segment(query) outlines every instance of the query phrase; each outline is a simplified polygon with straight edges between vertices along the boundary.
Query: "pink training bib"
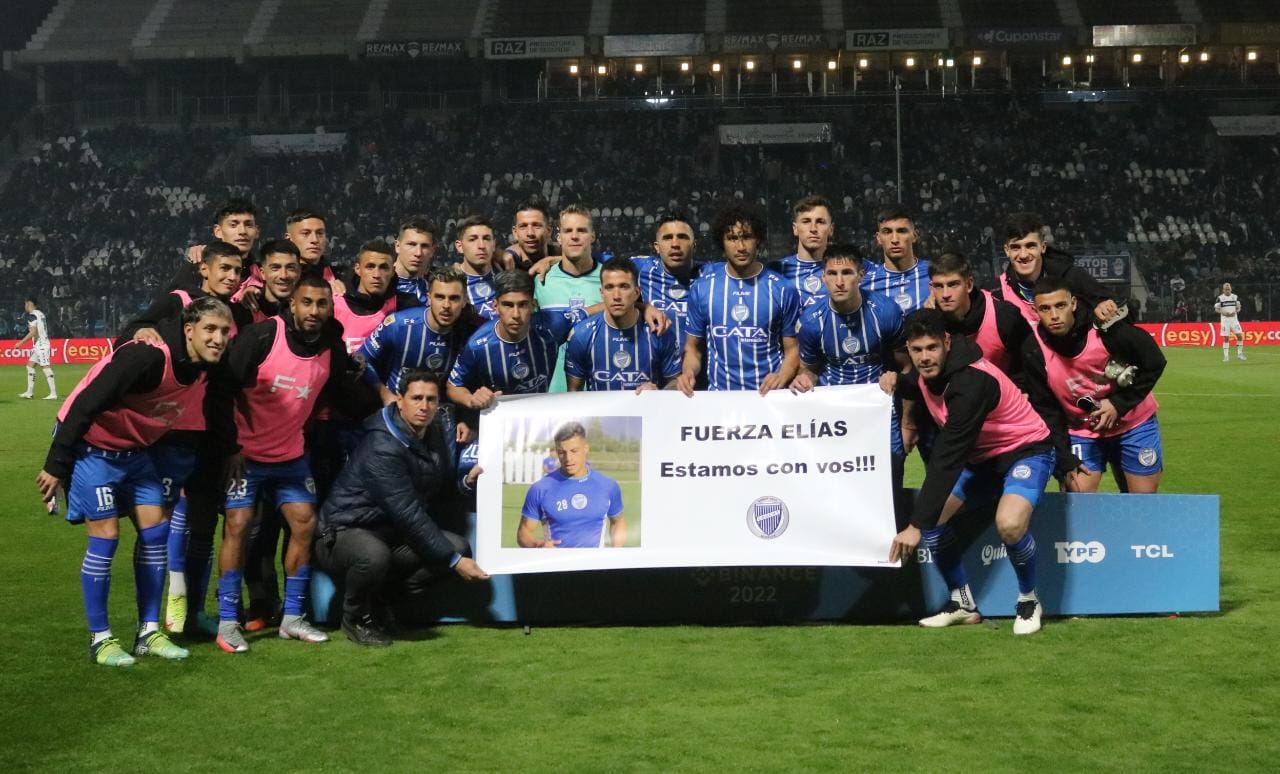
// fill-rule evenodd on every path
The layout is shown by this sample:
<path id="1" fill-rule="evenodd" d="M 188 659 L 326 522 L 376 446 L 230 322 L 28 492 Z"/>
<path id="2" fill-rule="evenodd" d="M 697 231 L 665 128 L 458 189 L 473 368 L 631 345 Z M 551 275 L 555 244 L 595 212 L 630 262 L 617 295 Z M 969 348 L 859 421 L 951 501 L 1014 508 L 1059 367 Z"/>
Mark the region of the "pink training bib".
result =
<path id="1" fill-rule="evenodd" d="M 1000 395 L 997 405 L 987 416 L 979 432 L 977 440 L 967 459 L 968 463 L 980 463 L 1033 442 L 1044 440 L 1049 434 L 1048 427 L 1026 398 L 1003 371 L 985 359 L 980 359 L 969 366 L 991 375 L 999 383 Z M 935 395 L 928 390 L 922 377 L 917 379 L 927 408 L 939 426 L 945 429 L 947 414 L 945 395 Z"/>
<path id="2" fill-rule="evenodd" d="M 1037 326 L 1035 333 L 1046 363 L 1046 371 L 1050 389 L 1064 409 L 1070 434 L 1092 438 L 1117 436 L 1155 416 L 1159 404 L 1150 392 L 1145 399 L 1117 421 L 1113 427 L 1100 434 L 1089 425 L 1088 418 L 1091 412 L 1079 406 L 1076 401 L 1086 397 L 1099 401 L 1112 393 L 1116 386 L 1103 375 L 1110 356 L 1096 329 L 1089 329 L 1084 349 L 1073 358 L 1064 357 L 1045 344 L 1042 331 Z"/>
<path id="3" fill-rule="evenodd" d="M 283 319 L 275 318 L 276 332 L 270 353 L 259 367 L 256 383 L 243 392 L 237 401 L 235 420 L 243 455 L 250 460 L 267 463 L 288 461 L 301 457 L 304 452 L 303 428 L 330 373 L 332 356 L 328 349 L 314 356 L 302 357 L 292 353 L 286 340 L 286 327 Z"/>

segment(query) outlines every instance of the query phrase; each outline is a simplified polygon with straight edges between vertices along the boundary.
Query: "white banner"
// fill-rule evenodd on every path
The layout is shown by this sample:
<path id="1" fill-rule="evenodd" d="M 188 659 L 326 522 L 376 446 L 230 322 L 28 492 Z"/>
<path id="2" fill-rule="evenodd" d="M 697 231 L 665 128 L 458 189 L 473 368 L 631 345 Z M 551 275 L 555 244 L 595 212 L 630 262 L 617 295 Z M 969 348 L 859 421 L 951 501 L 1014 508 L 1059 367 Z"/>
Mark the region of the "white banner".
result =
<path id="1" fill-rule="evenodd" d="M 830 142 L 832 138 L 831 123 L 790 123 L 788 124 L 748 124 L 720 125 L 719 130 L 719 140 L 722 145 L 789 144 L 798 143 L 821 143 Z"/>
<path id="2" fill-rule="evenodd" d="M 895 51 L 906 50 L 940 50 L 950 48 L 949 31 L 945 28 L 921 28 L 910 29 L 846 30 L 845 50 L 854 51 L 877 50 Z"/>
<path id="3" fill-rule="evenodd" d="M 290 134 L 251 135 L 249 138 L 250 148 L 255 155 L 267 156 L 301 154 L 338 153 L 346 146 L 346 133 L 299 133 Z"/>
<path id="4" fill-rule="evenodd" d="M 606 35 L 603 41 L 603 52 L 605 57 L 638 57 L 696 55 L 704 53 L 706 49 L 705 36 L 700 33 L 673 33 L 662 34 Z"/>
<path id="5" fill-rule="evenodd" d="M 582 57 L 585 51 L 585 40 L 583 36 L 552 36 L 548 37 L 518 38 L 485 38 L 485 59 L 545 59 Z"/>
<path id="6" fill-rule="evenodd" d="M 1101 47 L 1160 46 L 1158 45 L 1184 46 L 1195 45 L 1197 41 L 1197 29 L 1195 24 L 1142 24 L 1138 25 L 1096 25 L 1092 27 L 1093 46 Z"/>
<path id="7" fill-rule="evenodd" d="M 1235 136 L 1272 136 L 1280 134 L 1280 116 L 1268 115 L 1240 115 L 1236 116 L 1211 116 L 1210 120 L 1218 135 L 1226 137 Z"/>
<path id="8" fill-rule="evenodd" d="M 596 569 L 699 566 L 897 566 L 886 561 L 895 531 L 890 479 L 889 433 L 890 399 L 875 385 L 822 388 L 800 396 L 781 389 L 762 397 L 753 392 L 698 393 L 691 399 L 673 391 L 579 393 L 504 398 L 481 418 L 479 463 L 483 468 L 477 500 L 477 562 L 490 573 L 522 573 Z M 518 536 L 525 512 L 537 515 L 525 525 L 527 542 L 559 538 L 584 547 L 522 548 Z M 556 454 L 555 435 L 575 422 L 585 433 L 562 442 Z M 590 473 L 581 478 L 571 452 L 585 454 Z"/>

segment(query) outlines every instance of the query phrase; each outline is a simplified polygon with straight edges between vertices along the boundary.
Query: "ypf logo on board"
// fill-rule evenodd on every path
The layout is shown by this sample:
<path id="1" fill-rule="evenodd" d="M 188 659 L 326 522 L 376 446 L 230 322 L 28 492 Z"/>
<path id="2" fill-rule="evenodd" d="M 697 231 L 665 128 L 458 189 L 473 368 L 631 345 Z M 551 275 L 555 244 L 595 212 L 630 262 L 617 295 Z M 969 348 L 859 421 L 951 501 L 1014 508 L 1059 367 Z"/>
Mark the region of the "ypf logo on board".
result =
<path id="1" fill-rule="evenodd" d="M 1053 543 L 1057 553 L 1057 562 L 1063 564 L 1100 563 L 1105 559 L 1106 551 L 1105 545 L 1098 541 L 1081 542 L 1077 541 L 1061 541 Z"/>

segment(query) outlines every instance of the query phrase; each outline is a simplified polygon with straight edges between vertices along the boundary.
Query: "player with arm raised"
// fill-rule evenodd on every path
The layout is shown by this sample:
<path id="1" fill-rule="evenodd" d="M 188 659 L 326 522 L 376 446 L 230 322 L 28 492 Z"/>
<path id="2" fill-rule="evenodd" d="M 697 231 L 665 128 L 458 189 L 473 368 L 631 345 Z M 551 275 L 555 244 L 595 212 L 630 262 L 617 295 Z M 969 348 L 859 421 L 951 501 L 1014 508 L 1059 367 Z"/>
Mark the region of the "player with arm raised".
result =
<path id="1" fill-rule="evenodd" d="M 630 258 L 616 257 L 604 263 L 599 274 L 604 308 L 575 326 L 566 349 L 565 369 L 569 391 L 592 390 L 644 390 L 661 388 L 680 374 L 680 349 L 673 328 L 661 334 L 654 334 L 641 320 L 637 271 Z"/>
<path id="2" fill-rule="evenodd" d="M 553 438 L 560 468 L 536 481 L 526 495 L 517 534 L 517 544 L 524 548 L 577 548 L 624 547 L 628 536 L 620 485 L 616 481 L 591 467 L 587 459 L 590 448 L 584 427 L 579 422 L 569 422 L 558 429 Z M 534 530 L 540 524 L 543 536 L 538 538 Z"/>
<path id="3" fill-rule="evenodd" d="M 43 311 L 39 310 L 37 301 L 29 296 L 24 303 L 24 309 L 28 326 L 28 332 L 18 343 L 15 348 L 20 349 L 28 340 L 33 344 L 26 368 L 27 374 L 27 390 L 17 396 L 24 399 L 33 399 L 34 393 L 36 366 L 41 368 L 50 392 L 43 399 L 48 400 L 57 400 L 58 396 L 54 374 L 50 366 L 51 348 L 48 332 L 48 323 Z"/>
<path id="4" fill-rule="evenodd" d="M 1083 470 L 1066 474 L 1068 491 L 1095 492 L 1108 462 L 1117 467 L 1120 490 L 1135 493 L 1156 493 L 1163 466 L 1163 452 L 1157 416 L 1158 405 L 1152 391 L 1167 364 L 1163 354 L 1149 334 L 1123 320 L 1099 330 L 1087 310 L 1082 310 L 1064 279 L 1044 277 L 1034 287 L 1034 298 L 1040 322 L 1024 346 L 1027 382 L 1043 385 L 1052 395 L 1060 411 L 1045 413 L 1054 429 L 1069 433 L 1072 453 L 1083 461 Z"/>
<path id="5" fill-rule="evenodd" d="M 767 237 L 765 220 L 756 210 L 735 204 L 716 213 L 711 229 L 727 260 L 724 269 L 700 278 L 691 288 L 682 369 L 677 388 L 692 397 L 706 351 L 708 364 L 708 385 L 710 390 L 756 390 L 763 394 L 789 384 L 799 368 L 799 352 L 796 336 L 800 300 L 780 276 L 766 269 L 757 258 L 758 250 Z"/>
<path id="6" fill-rule="evenodd" d="M 995 524 L 1017 578 L 1019 593 L 1015 608 L 1014 635 L 1032 634 L 1040 629 L 1042 611 L 1036 592 L 1036 544 L 1028 529 L 1034 508 L 1055 467 L 1055 446 L 1050 429 L 1014 383 L 999 369 L 981 357 L 979 348 L 962 336 L 947 335 L 941 312 L 925 309 L 914 313 L 904 322 L 904 335 L 914 371 L 895 386 L 902 397 L 922 401 L 940 429 L 908 526 L 897 534 L 890 549 L 890 561 L 911 555 L 923 539 L 952 596 L 942 611 L 919 622 L 931 628 L 978 623 L 981 619 L 967 581 L 958 540 L 948 523 L 965 503 L 979 498 L 996 500 Z"/>
<path id="7" fill-rule="evenodd" d="M 1244 336 L 1239 317 L 1241 306 L 1239 299 L 1232 291 L 1231 283 L 1223 283 L 1221 294 L 1217 297 L 1214 308 L 1220 317 L 1220 337 L 1222 341 L 1223 357 L 1223 362 L 1229 362 L 1230 337 L 1234 335 L 1237 343 L 1237 358 L 1242 361 L 1247 359 L 1244 353 Z"/>
<path id="8" fill-rule="evenodd" d="M 230 310 L 214 298 L 201 298 L 183 311 L 180 322 L 162 324 L 160 344 L 129 342 L 95 364 L 61 408 L 54 439 L 36 484 L 46 499 L 65 483 L 68 487 L 68 522 L 87 522 L 88 543 L 81 569 L 82 592 L 91 636 L 90 659 L 105 666 L 128 666 L 135 662 L 111 634 L 107 611 L 112 563 L 119 541 L 120 500 L 130 500 L 138 536 L 133 557 L 140 627 L 133 654 L 175 659 L 187 658 L 188 651 L 173 644 L 159 627 L 165 572 L 165 549 L 169 525 L 164 513 L 162 485 L 147 449 L 162 437 L 182 415 L 202 411 L 207 368 L 222 358 L 231 324 Z"/>

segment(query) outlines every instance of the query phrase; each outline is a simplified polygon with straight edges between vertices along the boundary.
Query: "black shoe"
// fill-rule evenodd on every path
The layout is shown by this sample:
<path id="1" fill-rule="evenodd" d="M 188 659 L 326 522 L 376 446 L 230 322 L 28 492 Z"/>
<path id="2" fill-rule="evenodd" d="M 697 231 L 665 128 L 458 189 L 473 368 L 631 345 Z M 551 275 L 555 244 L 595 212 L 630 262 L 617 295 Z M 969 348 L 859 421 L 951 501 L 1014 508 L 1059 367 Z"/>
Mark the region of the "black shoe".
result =
<path id="1" fill-rule="evenodd" d="M 371 615 L 375 626 L 387 636 L 394 637 L 404 631 L 391 605 L 385 602 L 374 602 Z"/>
<path id="2" fill-rule="evenodd" d="M 381 630 L 369 614 L 355 620 L 344 615 L 341 627 L 346 636 L 354 643 L 361 646 L 376 647 L 386 647 L 392 644 L 392 638 Z"/>

